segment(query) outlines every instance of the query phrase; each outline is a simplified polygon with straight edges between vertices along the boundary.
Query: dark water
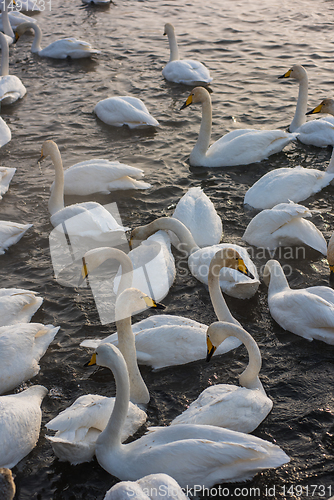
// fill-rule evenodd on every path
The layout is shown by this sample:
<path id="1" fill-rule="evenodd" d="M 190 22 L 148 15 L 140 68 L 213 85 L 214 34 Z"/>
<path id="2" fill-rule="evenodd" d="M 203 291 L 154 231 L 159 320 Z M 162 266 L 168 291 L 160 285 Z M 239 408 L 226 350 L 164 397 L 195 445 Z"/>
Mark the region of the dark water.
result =
<path id="1" fill-rule="evenodd" d="M 162 35 L 165 21 L 175 24 L 181 57 L 196 58 L 206 63 L 213 77 L 213 140 L 238 127 L 286 128 L 292 119 L 298 90 L 295 82 L 276 80 L 296 62 L 307 67 L 309 77 L 309 106 L 313 108 L 323 97 L 332 97 L 334 52 L 332 32 L 334 2 L 305 0 L 297 2 L 258 0 L 192 2 L 118 0 L 106 8 L 83 7 L 78 0 L 71 2 L 52 1 L 51 10 L 35 15 L 44 33 L 43 46 L 62 36 L 77 36 L 89 41 L 103 53 L 94 60 L 73 62 L 45 60 L 30 53 L 31 36 L 25 35 L 10 51 L 10 70 L 21 78 L 28 91 L 23 101 L 1 110 L 1 114 L 12 130 L 12 141 L 0 150 L 1 165 L 18 167 L 10 188 L 1 202 L 1 219 L 32 223 L 34 227 L 0 259 L 1 286 L 29 288 L 38 291 L 45 302 L 32 320 L 62 326 L 41 362 L 41 372 L 31 382 L 45 385 L 50 392 L 43 402 L 43 423 L 37 447 L 14 468 L 18 499 L 99 500 L 116 481 L 95 462 L 74 466 L 57 461 L 46 438 L 44 424 L 84 393 L 114 394 L 113 376 L 106 370 L 93 371 L 82 367 L 90 355 L 78 345 L 84 338 L 108 335 L 113 325 L 101 326 L 91 291 L 62 287 L 54 278 L 47 238 L 51 230 L 47 205 L 49 190 L 54 174 L 50 161 L 37 165 L 43 140 L 52 139 L 59 144 L 65 167 L 84 159 L 99 157 L 122 160 L 145 170 L 145 179 L 154 186 L 147 192 L 119 192 L 106 196 L 88 197 L 104 204 L 116 201 L 124 224 L 133 227 L 172 213 L 176 203 L 189 187 L 200 186 L 212 200 L 224 223 L 224 241 L 241 243 L 242 233 L 255 213 L 244 209 L 243 198 L 249 186 L 272 168 L 299 165 L 323 169 L 329 160 L 332 150 L 294 144 L 260 164 L 224 169 L 190 168 L 187 160 L 199 132 L 200 107 L 179 111 L 191 89 L 164 81 L 160 71 L 169 58 L 168 42 Z M 262 381 L 274 404 L 273 410 L 254 434 L 277 443 L 291 458 L 291 463 L 279 469 L 260 473 L 248 484 L 229 486 L 231 499 L 234 486 L 247 487 L 241 498 L 327 498 L 334 493 L 333 465 L 334 441 L 333 347 L 317 341 L 311 343 L 281 329 L 272 319 L 268 311 L 266 286 L 262 284 L 253 299 L 241 301 L 227 297 L 227 302 L 233 314 L 257 340 L 263 357 Z M 223 382 L 235 383 L 247 360 L 246 350 L 242 347 L 222 357 L 156 372 L 144 367 L 142 371 L 151 394 L 148 424 L 167 424 L 209 384 Z M 139 96 L 162 126 L 154 132 L 115 129 L 99 122 L 92 113 L 95 103 L 109 95 L 128 95 Z M 216 319 L 205 287 L 189 275 L 179 271 L 175 282 L 164 302 L 168 313 L 183 315 L 207 324 Z M 283 252 L 275 256 L 283 263 L 292 266 L 289 281 L 292 287 L 329 284 L 327 262 L 319 253 L 308 250 L 303 258 L 290 260 Z M 305 202 L 306 206 L 322 210 L 312 220 L 328 240 L 334 228 L 332 205 L 334 188 L 330 186 Z M 253 256 L 259 270 L 269 257 L 254 251 Z M 80 200 L 67 197 L 66 204 Z"/>

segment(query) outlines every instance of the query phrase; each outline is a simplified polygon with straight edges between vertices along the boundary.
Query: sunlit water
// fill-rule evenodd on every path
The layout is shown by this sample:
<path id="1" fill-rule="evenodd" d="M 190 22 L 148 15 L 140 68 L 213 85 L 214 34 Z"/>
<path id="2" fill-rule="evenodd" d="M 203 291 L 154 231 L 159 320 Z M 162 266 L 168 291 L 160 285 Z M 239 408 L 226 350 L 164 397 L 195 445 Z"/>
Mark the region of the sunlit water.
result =
<path id="1" fill-rule="evenodd" d="M 236 128 L 286 128 L 293 117 L 298 89 L 296 82 L 276 79 L 295 63 L 302 63 L 309 72 L 309 109 L 326 97 L 332 97 L 334 52 L 332 29 L 334 6 L 330 1 L 250 1 L 223 2 L 216 0 L 187 2 L 118 0 L 106 8 L 83 7 L 79 2 L 52 0 L 51 11 L 46 10 L 35 16 L 43 30 L 43 47 L 60 36 L 76 36 L 91 42 L 102 53 L 91 61 L 56 61 L 43 59 L 30 53 L 31 36 L 25 34 L 10 51 L 10 72 L 20 77 L 28 89 L 24 100 L 1 110 L 1 115 L 11 128 L 13 139 L 0 151 L 1 165 L 18 168 L 9 190 L 0 203 L 1 219 L 31 223 L 34 227 L 1 258 L 1 286 L 29 288 L 39 292 L 45 301 L 32 321 L 60 325 L 61 329 L 41 362 L 41 372 L 31 382 L 46 385 L 50 392 L 43 402 L 43 423 L 37 447 L 14 468 L 18 499 L 100 500 L 117 479 L 105 472 L 95 461 L 73 467 L 58 461 L 45 437 L 44 424 L 85 393 L 114 394 L 114 379 L 108 370 L 94 371 L 83 366 L 91 354 L 78 346 L 82 339 L 108 335 L 115 325 L 101 325 L 90 289 L 65 288 L 55 280 L 50 257 L 48 237 L 51 231 L 47 203 L 54 172 L 49 160 L 38 166 L 42 141 L 53 138 L 59 146 L 65 167 L 84 159 L 98 157 L 121 160 L 144 169 L 146 178 L 153 186 L 149 191 L 121 192 L 87 198 L 104 204 L 116 202 L 124 224 L 133 227 L 172 213 L 177 201 L 191 186 L 200 186 L 212 200 L 224 223 L 224 241 L 242 243 L 240 236 L 255 213 L 243 207 L 243 197 L 249 186 L 272 168 L 299 165 L 324 169 L 331 155 L 331 148 L 320 149 L 296 143 L 259 164 L 234 168 L 208 169 L 189 167 L 188 157 L 197 137 L 201 115 L 199 106 L 179 111 L 191 88 L 164 81 L 161 71 L 169 56 L 168 42 L 162 31 L 166 21 L 175 24 L 181 58 L 198 58 L 209 67 L 212 74 L 213 140 Z M 272 319 L 268 311 L 266 286 L 262 284 L 253 299 L 242 301 L 226 297 L 233 314 L 257 340 L 263 357 L 261 379 L 274 404 L 273 410 L 254 433 L 279 445 L 291 458 L 291 462 L 282 468 L 260 473 L 248 484 L 222 486 L 255 488 L 253 498 L 311 498 L 326 498 L 334 493 L 333 471 L 334 395 L 333 347 L 317 341 L 311 343 L 281 329 Z M 148 410 L 148 425 L 166 425 L 188 405 L 209 384 L 224 382 L 235 384 L 248 358 L 243 347 L 222 357 L 156 372 L 144 367 L 142 372 L 151 394 Z M 141 98 L 162 126 L 154 131 L 132 131 L 105 126 L 91 112 L 98 101 L 111 95 L 133 95 Z M 207 324 L 215 320 L 207 289 L 190 275 L 176 253 L 178 271 L 175 283 L 164 301 L 167 313 L 183 315 Z M 307 250 L 303 258 L 293 259 L 283 251 L 275 255 L 282 263 L 291 266 L 290 286 L 329 285 L 327 262 L 318 252 Z M 320 211 L 312 220 L 328 240 L 334 228 L 332 209 L 333 187 L 329 186 L 303 204 Z M 253 257 L 260 271 L 269 256 L 253 249 Z M 80 199 L 67 197 L 66 204 Z"/>

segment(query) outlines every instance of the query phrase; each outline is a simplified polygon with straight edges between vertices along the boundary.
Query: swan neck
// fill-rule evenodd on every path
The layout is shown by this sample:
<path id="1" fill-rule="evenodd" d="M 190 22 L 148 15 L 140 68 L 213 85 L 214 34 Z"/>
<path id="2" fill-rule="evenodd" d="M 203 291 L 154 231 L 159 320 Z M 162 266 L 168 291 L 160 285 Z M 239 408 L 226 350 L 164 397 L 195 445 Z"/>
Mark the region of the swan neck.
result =
<path id="1" fill-rule="evenodd" d="M 222 321 L 232 323 L 237 323 L 237 322 L 230 312 L 225 300 L 221 289 L 219 280 L 220 276 L 220 271 L 223 266 L 223 263 L 218 263 L 214 256 L 214 258 L 211 261 L 209 269 L 208 278 L 208 284 L 209 292 L 212 304 L 216 315 L 219 321 Z"/>
<path id="2" fill-rule="evenodd" d="M 175 33 L 173 30 L 172 32 L 168 34 L 168 39 L 170 51 L 170 57 L 169 62 L 177 60 L 179 60 L 179 54 L 177 42 Z"/>
<path id="3" fill-rule="evenodd" d="M 54 166 L 55 172 L 55 179 L 54 186 L 49 199 L 49 211 L 51 215 L 55 214 L 55 213 L 64 208 L 64 175 L 62 161 L 60 153 L 58 148 L 53 148 L 50 154 L 51 159 Z"/>
<path id="4" fill-rule="evenodd" d="M 243 342 L 247 350 L 249 358 L 249 361 L 247 366 L 243 373 L 239 376 L 239 381 L 241 385 L 249 389 L 260 389 L 264 394 L 265 392 L 261 382 L 258 376 L 261 369 L 262 361 L 261 354 L 258 346 L 252 337 L 246 331 L 240 330 L 236 336 L 239 340 Z"/>
<path id="5" fill-rule="evenodd" d="M 129 376 L 130 390 L 130 400 L 136 404 L 147 404 L 150 398 L 148 390 L 139 370 L 137 362 L 135 342 L 135 338 L 132 330 L 131 321 L 131 316 L 126 318 L 117 320 L 116 322 L 118 337 L 118 346 L 126 362 Z"/>
<path id="6" fill-rule="evenodd" d="M 202 102 L 202 116 L 200 128 L 198 138 L 196 143 L 191 153 L 190 158 L 190 162 L 193 159 L 205 157 L 209 146 L 211 136 L 212 124 L 212 107 L 210 95 L 208 94 Z"/>
<path id="7" fill-rule="evenodd" d="M 326 169 L 326 172 L 329 173 L 334 173 L 334 148 L 333 148 L 330 160 L 328 165 Z"/>
<path id="8" fill-rule="evenodd" d="M 298 128 L 306 122 L 307 103 L 308 97 L 308 79 L 306 73 L 299 83 L 299 89 L 297 103 L 294 117 L 289 128 L 289 131 L 292 132 L 296 131 Z"/>
<path id="9" fill-rule="evenodd" d="M 4 35 L 1 33 L 0 37 L 1 53 L 1 61 L 0 70 L 1 76 L 5 76 L 9 75 L 9 49 L 7 41 Z"/>
<path id="10" fill-rule="evenodd" d="M 40 28 L 37 24 L 33 23 L 29 23 L 29 27 L 33 29 L 34 31 L 34 37 L 33 42 L 31 47 L 31 51 L 32 53 L 36 53 L 38 54 L 42 49 L 41 45 L 42 37 L 42 32 Z"/>
<path id="11" fill-rule="evenodd" d="M 9 20 L 8 9 L 7 1 L 5 0 L 2 1 L 3 8 L 2 12 L 2 16 L 3 33 L 13 38 L 14 40 L 15 36 L 12 27 Z"/>
<path id="12" fill-rule="evenodd" d="M 274 294 L 278 292 L 280 292 L 290 287 L 289 286 L 289 285 L 283 270 L 280 264 L 276 263 L 277 264 L 272 264 L 270 267 L 270 280 L 268 288 L 268 295 Z"/>

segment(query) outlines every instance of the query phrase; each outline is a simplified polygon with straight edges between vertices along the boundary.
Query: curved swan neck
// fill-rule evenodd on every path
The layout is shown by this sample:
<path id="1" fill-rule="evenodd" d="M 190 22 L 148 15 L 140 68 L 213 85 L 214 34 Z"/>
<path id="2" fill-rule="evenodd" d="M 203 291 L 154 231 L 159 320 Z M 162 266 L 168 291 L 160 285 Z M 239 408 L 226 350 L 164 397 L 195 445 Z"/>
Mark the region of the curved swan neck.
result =
<path id="1" fill-rule="evenodd" d="M 270 279 L 268 289 L 268 295 L 282 291 L 287 288 L 289 288 L 289 285 L 283 270 L 281 266 L 278 261 L 273 260 L 266 263 L 266 267 L 268 267 L 270 275 Z"/>
<path id="2" fill-rule="evenodd" d="M 307 103 L 308 97 L 308 78 L 306 72 L 303 76 L 299 81 L 299 89 L 297 103 L 294 117 L 290 125 L 289 130 L 291 132 L 293 132 L 306 122 Z"/>
<path id="3" fill-rule="evenodd" d="M 15 37 L 12 27 L 9 20 L 8 9 L 8 5 L 9 1 L 7 0 L 3 0 L 2 3 L 3 7 L 2 14 L 2 18 L 3 32 L 14 39 Z"/>
<path id="4" fill-rule="evenodd" d="M 220 271 L 224 265 L 225 262 L 218 253 L 212 259 L 210 263 L 208 275 L 208 284 L 209 292 L 212 304 L 216 315 L 219 321 L 239 324 L 236 319 L 232 316 L 224 298 L 220 285 L 219 279 Z"/>
<path id="5" fill-rule="evenodd" d="M 32 53 L 36 53 L 38 54 L 42 49 L 41 45 L 42 37 L 42 33 L 41 29 L 37 24 L 33 23 L 25 23 L 26 29 L 29 28 L 33 29 L 34 33 L 34 37 L 33 42 L 31 47 L 31 51 Z"/>
<path id="6" fill-rule="evenodd" d="M 179 239 L 181 243 L 182 248 L 177 248 L 181 251 L 184 251 L 189 255 L 199 249 L 191 233 L 187 227 L 180 221 L 176 219 L 169 217 L 163 217 L 153 221 L 145 226 L 143 226 L 136 228 L 132 231 L 132 240 L 137 240 L 135 239 L 141 240 L 145 239 L 159 230 L 169 230 L 175 233 L 175 234 Z"/>
<path id="7" fill-rule="evenodd" d="M 0 32 L 0 36 L 1 54 L 1 61 L 0 70 L 1 76 L 7 76 L 9 73 L 9 50 L 8 43 L 3 33 Z"/>
<path id="8" fill-rule="evenodd" d="M 64 175 L 62 161 L 60 153 L 56 143 L 48 149 L 48 153 L 54 166 L 55 172 L 55 180 L 54 187 L 52 191 L 50 196 L 48 205 L 50 214 L 52 215 L 64 208 Z"/>
<path id="9" fill-rule="evenodd" d="M 190 155 L 190 161 L 196 161 L 197 156 L 201 157 L 205 156 L 209 147 L 210 140 L 211 136 L 212 124 L 212 107 L 210 94 L 207 91 L 203 96 L 203 100 L 201 101 L 202 107 L 202 116 L 200 128 L 198 138 L 196 143 Z"/>

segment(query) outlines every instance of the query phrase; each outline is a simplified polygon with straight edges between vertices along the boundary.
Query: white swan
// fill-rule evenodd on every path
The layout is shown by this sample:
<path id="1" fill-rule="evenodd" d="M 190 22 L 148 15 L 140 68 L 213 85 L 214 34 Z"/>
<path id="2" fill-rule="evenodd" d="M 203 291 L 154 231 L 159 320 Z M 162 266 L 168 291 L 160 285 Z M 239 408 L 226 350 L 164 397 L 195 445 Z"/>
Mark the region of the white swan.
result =
<path id="1" fill-rule="evenodd" d="M 29 290 L 14 288 L 0 288 L 0 326 L 11 325 L 19 323 L 29 323 L 32 317 L 42 304 L 43 299 L 37 295 L 37 292 Z"/>
<path id="2" fill-rule="evenodd" d="M 207 344 L 208 348 L 207 361 L 211 358 L 219 344 L 230 336 L 237 337 L 246 347 L 249 357 L 249 362 L 247 367 L 238 379 L 243 387 L 227 384 L 216 384 L 205 389 L 193 403 L 181 414 L 172 421 L 170 425 L 191 424 L 212 425 L 226 428 L 237 431 L 249 433 L 256 429 L 272 409 L 273 404 L 266 394 L 258 376 L 262 363 L 260 351 L 255 341 L 249 333 L 240 326 L 230 323 L 217 322 L 211 324 L 207 331 Z"/>
<path id="3" fill-rule="evenodd" d="M 113 191 L 117 190 L 138 189 L 148 189 L 152 186 L 140 179 L 144 176 L 144 170 L 121 163 L 118 161 L 110 161 L 106 159 L 93 159 L 80 162 L 64 170 L 64 195 L 87 195 L 95 193 L 108 194 Z M 54 187 L 54 182 L 51 186 L 51 192 Z"/>
<path id="4" fill-rule="evenodd" d="M 3 195 L 8 191 L 9 187 L 9 185 L 16 171 L 16 168 L 11 168 L 0 166 L 0 199 L 1 201 Z M 1 129 L 0 131 L 0 137 L 1 135 Z"/>
<path id="5" fill-rule="evenodd" d="M 189 160 L 191 166 L 214 167 L 224 167 L 240 165 L 247 165 L 255 162 L 259 162 L 271 155 L 280 151 L 295 138 L 295 134 L 288 133 L 280 130 L 266 130 L 240 129 L 230 132 L 219 139 L 209 147 L 212 124 L 212 107 L 210 94 L 204 87 L 195 87 L 181 108 L 182 109 L 194 103 L 200 103 L 202 106 L 202 119 L 198 139 L 190 155 Z"/>
<path id="6" fill-rule="evenodd" d="M 0 5 L 2 12 L 0 16 L 0 30 L 4 32 L 12 41 L 15 40 L 15 35 L 13 31 L 17 28 L 20 24 L 28 22 L 34 23 L 38 22 L 35 19 L 24 14 L 18 10 L 9 10 L 10 6 L 12 7 L 14 2 L 11 0 L 3 0 Z M 37 9 L 37 2 L 33 0 L 28 0 L 29 2 L 33 1 Z M 26 3 L 26 0 L 20 4 L 23 6 L 23 3 Z"/>
<path id="7" fill-rule="evenodd" d="M 8 143 L 11 139 L 11 131 L 10 129 L 4 120 L 0 116 L 0 147 L 1 147 Z"/>
<path id="8" fill-rule="evenodd" d="M 30 228 L 34 225 L 30 224 L 24 224 L 13 222 L 0 220 L 0 255 L 4 254 L 7 249 L 12 245 L 18 242 L 28 230 Z"/>
<path id="9" fill-rule="evenodd" d="M 150 126 L 154 127 L 159 126 L 159 122 L 151 115 L 142 100 L 131 96 L 118 96 L 104 99 L 98 102 L 93 110 L 100 120 L 109 125 L 120 127 L 126 124 L 130 129 L 139 128 Z"/>
<path id="10" fill-rule="evenodd" d="M 189 59 L 179 59 L 179 54 L 174 27 L 171 23 L 166 23 L 164 29 L 164 35 L 168 36 L 170 52 L 170 59 L 162 71 L 162 73 L 165 79 L 177 83 L 182 83 L 188 85 L 193 85 L 206 83 L 208 84 L 213 80 L 208 69 L 201 63 L 195 60 Z"/>
<path id="11" fill-rule="evenodd" d="M 8 8 L 12 0 L 3 0 L 0 5 L 1 14 L 0 17 L 0 29 L 4 34 L 7 41 L 8 45 L 12 45 L 15 39 L 15 36 L 10 22 Z"/>
<path id="12" fill-rule="evenodd" d="M 52 325 L 45 325 L 38 323 L 20 323 L 17 324 L 0 327 L 0 394 L 13 389 L 23 382 L 35 376 L 40 371 L 39 361 L 44 354 L 60 328 Z"/>
<path id="13" fill-rule="evenodd" d="M 252 245 L 270 250 L 271 251 L 280 246 L 285 246 L 306 245 L 318 251 L 324 255 L 327 255 L 327 244 L 325 238 L 312 222 L 305 219 L 305 217 L 312 217 L 312 211 L 301 205 L 291 202 L 278 204 L 271 209 L 264 210 L 257 214 L 249 223 L 242 237 L 243 240 Z"/>
<path id="14" fill-rule="evenodd" d="M 73 38 L 64 38 L 53 42 L 43 49 L 41 48 L 42 34 L 41 29 L 37 23 L 29 22 L 20 24 L 16 27 L 15 32 L 16 40 L 25 33 L 26 30 L 30 28 L 34 31 L 34 39 L 31 48 L 31 52 L 40 56 L 41 57 L 46 57 L 58 59 L 67 59 L 65 58 L 77 59 L 90 57 L 95 54 L 100 54 L 100 51 L 92 48 L 91 44 L 87 42 Z"/>
<path id="15" fill-rule="evenodd" d="M 334 145 L 334 120 L 332 117 L 306 122 L 307 103 L 308 95 L 308 80 L 307 73 L 304 67 L 300 65 L 295 65 L 279 78 L 292 78 L 298 81 L 299 85 L 299 90 L 297 104 L 295 114 L 288 131 L 296 133 L 299 140 L 305 144 L 314 145 L 320 147 L 325 147 L 329 145 Z"/>
<path id="16" fill-rule="evenodd" d="M 106 238 L 114 232 L 123 232 L 129 229 L 119 225 L 112 215 L 103 206 L 98 203 L 90 202 L 74 204 L 66 207 L 64 205 L 64 176 L 61 156 L 57 144 L 50 140 L 43 142 L 40 161 L 50 156 L 52 162 L 55 170 L 55 178 L 54 187 L 50 196 L 48 205 L 51 216 L 50 220 L 53 226 L 72 235 L 85 236 L 98 240 Z"/>
<path id="17" fill-rule="evenodd" d="M 240 258 L 240 266 L 227 267 L 222 269 L 220 282 L 222 290 L 229 295 L 239 298 L 249 298 L 255 294 L 260 284 L 256 268 L 249 256 L 246 249 L 238 245 L 226 243 L 199 248 L 195 242 L 189 230 L 179 220 L 169 217 L 163 217 L 153 221 L 145 226 L 138 227 L 132 230 L 131 239 L 133 243 L 141 241 L 160 229 L 173 231 L 179 239 L 181 243 L 178 248 L 183 254 L 184 259 L 187 259 L 188 266 L 190 271 L 194 277 L 203 283 L 208 284 L 208 274 L 210 262 L 215 253 L 221 248 L 229 248 L 233 249 L 237 252 L 238 256 L 234 256 L 236 265 Z"/>
<path id="18" fill-rule="evenodd" d="M 136 481 L 123 481 L 115 484 L 112 488 L 107 491 L 103 500 L 183 500 L 187 500 L 188 498 L 179 485 L 172 477 L 164 473 L 157 473 L 148 475 L 141 478 Z"/>
<path id="19" fill-rule="evenodd" d="M 221 482 L 241 481 L 250 479 L 261 469 L 278 467 L 289 461 L 289 457 L 277 446 L 254 436 L 212 426 L 190 425 L 151 428 L 149 433 L 128 444 L 121 444 L 121 432 L 126 416 L 129 399 L 129 382 L 126 365 L 123 357 L 116 347 L 110 344 L 103 344 L 98 347 L 96 355 L 96 364 L 110 368 L 113 372 L 116 383 L 116 400 L 113 412 L 105 429 L 97 439 L 95 453 L 99 464 L 111 474 L 122 480 L 136 480 L 148 474 L 158 473 L 162 471 L 174 478 L 182 488 L 199 484 L 207 488 Z"/>
<path id="20" fill-rule="evenodd" d="M 264 281 L 268 286 L 268 304 L 271 315 L 276 322 L 284 329 L 311 341 L 312 339 L 320 340 L 332 345 L 334 344 L 334 289 L 324 286 L 317 286 L 300 289 L 290 289 L 282 268 L 278 261 L 274 260 L 269 260 L 266 264 L 263 274 Z"/>
<path id="21" fill-rule="evenodd" d="M 12 474 L 11 470 L 7 468 L 0 468 L 0 493 L 2 500 L 13 500 L 15 495 L 16 489 L 15 483 Z"/>
<path id="22" fill-rule="evenodd" d="M 11 104 L 23 97 L 26 93 L 26 89 L 19 78 L 14 75 L 9 75 L 9 52 L 8 43 L 3 33 L 0 32 L 1 57 L 0 78 L 0 103 L 6 105 Z"/>
<path id="23" fill-rule="evenodd" d="M 34 448 L 38 440 L 40 432 L 42 414 L 40 406 L 48 391 L 44 386 L 36 385 L 16 394 L 0 396 L 0 467 L 12 468 Z"/>
<path id="24" fill-rule="evenodd" d="M 221 240 L 223 232 L 223 227 L 221 219 L 209 197 L 204 193 L 203 189 L 196 187 L 192 187 L 184 195 L 177 204 L 172 217 L 178 219 L 188 228 L 192 235 L 196 244 L 200 247 L 208 246 L 218 244 Z M 179 240 L 173 232 L 169 232 L 172 243 L 175 247 L 179 244 Z"/>
<path id="25" fill-rule="evenodd" d="M 205 346 L 207 326 L 184 317 L 165 314 L 163 315 L 155 315 L 134 324 L 133 329 L 135 340 L 138 363 L 149 365 L 155 369 L 188 363 L 205 358 L 205 353 L 203 346 Z M 239 322 L 234 318 L 229 310 L 222 294 L 219 282 L 220 270 L 226 265 L 237 266 L 234 252 L 230 249 L 223 248 L 215 254 L 210 263 L 208 278 L 208 283 L 210 296 L 214 310 L 219 320 L 236 324 L 240 326 Z M 81 346 L 96 348 L 102 343 L 112 343 L 117 345 L 117 332 L 103 339 L 90 339 L 82 342 Z M 240 340 L 231 337 L 219 346 L 215 354 L 219 355 L 237 347 L 241 344 Z M 125 303 L 123 309 L 127 314 L 132 315 L 132 309 Z M 136 309 L 140 308 L 136 304 Z"/>

